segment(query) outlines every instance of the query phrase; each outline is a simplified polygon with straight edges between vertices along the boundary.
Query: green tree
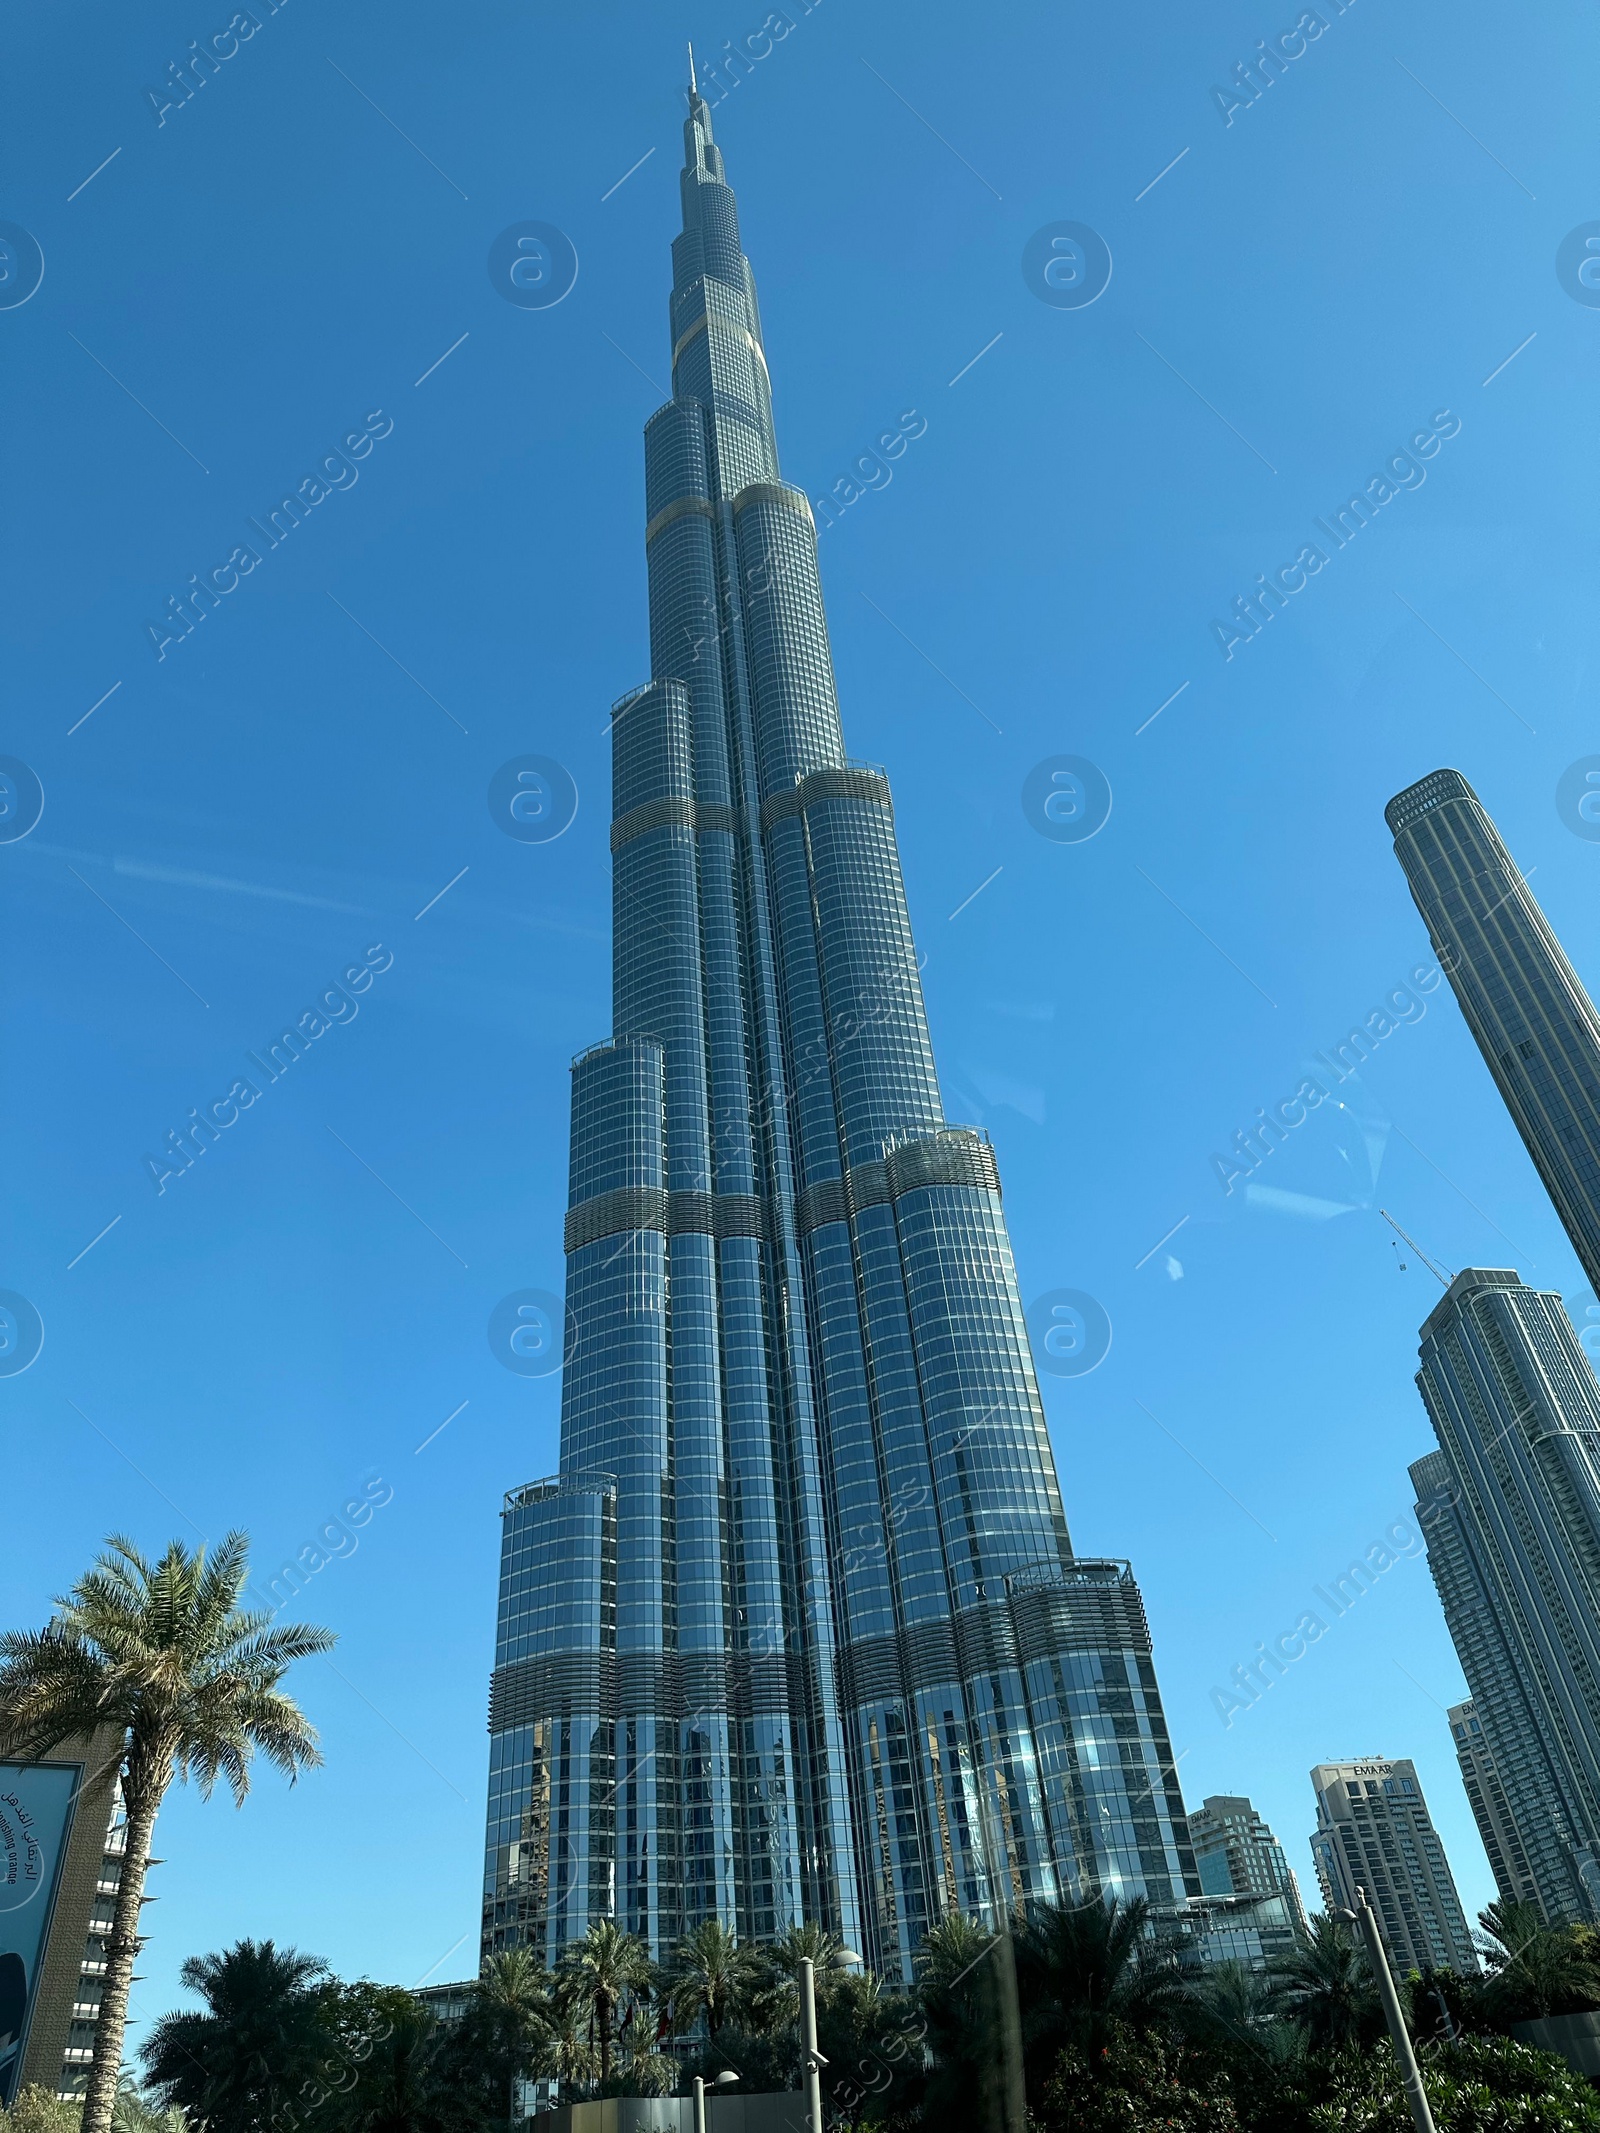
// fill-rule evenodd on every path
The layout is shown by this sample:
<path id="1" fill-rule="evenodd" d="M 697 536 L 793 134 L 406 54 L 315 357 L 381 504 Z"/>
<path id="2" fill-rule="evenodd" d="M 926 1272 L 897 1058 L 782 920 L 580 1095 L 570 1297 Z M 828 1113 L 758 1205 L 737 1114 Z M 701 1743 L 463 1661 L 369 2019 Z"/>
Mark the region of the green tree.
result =
<path id="1" fill-rule="evenodd" d="M 995 1959 L 996 1937 L 968 1916 L 952 1911 L 927 1933 L 917 1953 L 916 2000 L 932 2065 L 926 2074 L 923 2113 L 928 2126 L 990 2129 L 1004 2124 L 1004 2095 L 1001 2051 L 1002 2025 Z"/>
<path id="2" fill-rule="evenodd" d="M 1259 1970 L 1237 1961 L 1207 1965 L 1202 1973 L 1184 1979 L 1184 1997 L 1175 2010 L 1177 2027 L 1213 2077 L 1222 2077 L 1231 2091 L 1241 2124 L 1281 2126 L 1285 2097 L 1295 2092 L 1303 2079 L 1307 2048 L 1304 2032 L 1276 2011 L 1274 1981 Z"/>
<path id="3" fill-rule="evenodd" d="M 293 1661 L 329 1650 L 332 1633 L 307 1623 L 272 1627 L 270 1614 L 238 1608 L 248 1571 L 248 1540 L 235 1531 L 211 1554 L 174 1540 L 153 1565 L 127 1539 L 113 1535 L 97 1564 L 62 1598 L 44 1631 L 0 1634 L 0 1752 L 26 1759 L 44 1756 L 66 1739 L 110 1725 L 122 1734 L 121 1784 L 126 1817 L 126 1840 L 83 2113 L 83 2133 L 110 2133 L 123 2050 L 129 1987 L 140 1940 L 139 1922 L 154 1822 L 173 1777 L 195 1778 L 204 1797 L 222 1777 L 240 1805 L 249 1790 L 249 1762 L 257 1751 L 291 1780 L 319 1760 L 315 1730 L 279 1684 Z"/>
<path id="4" fill-rule="evenodd" d="M 1480 2033 L 1494 2026 L 1485 2002 L 1485 1985 L 1481 1975 L 1464 1975 L 1447 1966 L 1429 1966 L 1409 1973 L 1400 1988 L 1409 2028 L 1418 2047 L 1437 2042 L 1445 2042 Z"/>
<path id="5" fill-rule="evenodd" d="M 752 1956 L 718 1920 L 707 1920 L 679 1942 L 665 1985 L 675 2026 L 688 2029 L 703 2013 L 709 2037 L 715 2038 L 725 2023 L 740 2013 L 746 1995 L 756 1978 L 757 1967 Z"/>
<path id="6" fill-rule="evenodd" d="M 1104 2025 L 1101 2041 L 1091 2049 L 1076 2044 L 1063 2051 L 1043 2088 L 1039 2124 L 1050 2133 L 1195 2133 L 1237 2133 L 1239 2122 L 1229 2084 L 1175 2035 L 1111 2017 Z"/>
<path id="7" fill-rule="evenodd" d="M 829 2064 L 823 2075 L 825 2102 L 852 2127 L 877 2127 L 915 2112 L 925 2086 L 924 2051 L 925 2024 L 913 1999 L 883 1990 L 877 1978 L 860 1972 L 836 1973 L 819 2007 L 819 2048 Z"/>
<path id="8" fill-rule="evenodd" d="M 819 2017 L 827 1996 L 844 1973 L 833 1967 L 843 1945 L 839 1937 L 811 1921 L 789 1927 L 775 1940 L 752 1953 L 752 1969 L 743 1993 L 743 2013 L 750 2029 L 768 2039 L 798 2028 L 800 2008 L 799 1978 L 802 1959 L 812 1960 Z"/>
<path id="9" fill-rule="evenodd" d="M 1600 2100 L 1589 2083 L 1557 2057 L 1499 2037 L 1478 2037 L 1434 2048 L 1423 2060 L 1424 2081 L 1438 2133 L 1600 2133 Z M 1342 2049 L 1322 2062 L 1320 2091 L 1309 2094 L 1301 2123 L 1312 2133 L 1411 2133 L 1412 2120 L 1391 2046 L 1386 2038 L 1372 2050 Z"/>
<path id="10" fill-rule="evenodd" d="M 188 2113 L 181 2107 L 162 2108 L 158 2100 L 152 2100 L 129 2073 L 124 2072 L 119 2082 L 113 2116 L 113 2133 L 188 2133 Z"/>
<path id="11" fill-rule="evenodd" d="M 1508 2039 L 1478 2036 L 1445 2047 L 1426 2061 L 1423 2075 L 1441 2133 L 1558 2133 L 1589 2133 L 1600 2127 L 1600 2100 L 1591 2084 L 1558 2056 Z"/>
<path id="12" fill-rule="evenodd" d="M 464 2030 L 505 2100 L 508 2123 L 515 2118 L 517 2079 L 535 2070 L 560 2027 L 551 1979 L 528 1946 L 519 1946 L 485 1959 Z"/>
<path id="13" fill-rule="evenodd" d="M 540 2038 L 528 2070 L 535 2077 L 560 2082 L 563 2095 L 591 2091 L 599 2078 L 599 2055 L 589 2032 L 587 2015 L 558 1989 L 554 1996 L 548 2025 Z"/>
<path id="14" fill-rule="evenodd" d="M 148 2079 L 165 2109 L 180 2108 L 215 2133 L 268 2133 L 316 2071 L 327 2044 L 325 1988 L 332 1982 L 322 1960 L 293 1949 L 245 1939 L 223 1952 L 189 1957 L 180 1970 L 181 1984 L 204 2001 L 204 2010 L 177 2010 L 160 2017 L 140 2049 Z"/>
<path id="15" fill-rule="evenodd" d="M 480 2052 L 468 2049 L 459 2025 L 440 2025 L 414 1995 L 399 1987 L 363 1980 L 335 1983 L 323 1990 L 320 2053 L 293 2104 L 279 2116 L 274 2133 L 350 2133 L 350 2129 L 393 2108 L 397 2097 L 409 2097 L 414 2103 L 434 2096 L 434 2088 L 419 2084 L 422 2074 L 447 2092 L 448 2110 L 466 2124 L 488 2126 L 498 2117 L 499 2090 Z"/>
<path id="16" fill-rule="evenodd" d="M 609 2081 L 609 2093 L 642 2096 L 662 2096 L 672 2094 L 680 2071 L 676 2060 L 661 2047 L 657 2018 L 647 2009 L 635 2004 L 619 2030 L 614 2068 Z"/>
<path id="17" fill-rule="evenodd" d="M 368 1987 L 371 2012 L 378 2017 L 367 2040 L 372 2047 L 333 2076 L 325 2118 L 311 2122 L 329 2133 L 474 2133 L 484 2122 L 485 2095 L 472 2077 L 477 2069 L 470 2044 L 453 2025 L 440 2024 L 425 2005 L 399 1988 Z"/>
<path id="18" fill-rule="evenodd" d="M 600 2085 L 605 2089 L 611 2081 L 616 2033 L 626 2019 L 626 2005 L 649 1995 L 654 1973 L 644 1944 L 608 1918 L 593 1923 L 583 1939 L 567 1949 L 558 1972 L 558 1988 L 570 2004 L 581 2010 L 592 2031 L 598 2052 Z"/>
<path id="19" fill-rule="evenodd" d="M 1365 1954 L 1345 1925 L 1321 1912 L 1310 1919 L 1310 1930 L 1295 1949 L 1277 1958 L 1272 1966 L 1276 2006 L 1301 2028 L 1311 2049 L 1324 2051 L 1352 2044 L 1372 2044 L 1382 2032 L 1384 2017 Z"/>
<path id="20" fill-rule="evenodd" d="M 1127 1901 L 1104 1895 L 1075 1905 L 1036 1905 L 1016 1937 L 1018 1984 L 1024 2015 L 1024 2043 L 1031 2083 L 1043 2082 L 1064 2048 L 1077 2048 L 1092 2060 L 1106 2045 L 1113 2022 L 1142 2028 L 1173 2012 L 1183 1992 L 1174 1963 L 1150 1944 L 1147 1902 L 1140 1896 Z"/>
<path id="21" fill-rule="evenodd" d="M 42 2084 L 29 2084 L 21 2089 L 7 2109 L 0 2109 L 0 2127 L 7 2133 L 79 2133 L 82 2107 L 81 2102 L 61 2100 Z"/>
<path id="22" fill-rule="evenodd" d="M 1184 1998 L 1178 2013 L 1186 2028 L 1201 2035 L 1209 2031 L 1231 2037 L 1263 2037 L 1284 2027 L 1276 2017 L 1273 1982 L 1260 1971 L 1243 1962 L 1229 1961 L 1207 1964 L 1202 1971 L 1183 1979 Z"/>
<path id="23" fill-rule="evenodd" d="M 1593 1956 L 1593 1936 L 1585 1930 L 1568 1925 L 1549 1926 L 1533 1904 L 1498 1902 L 1480 1912 L 1480 1924 L 1489 1942 L 1486 1957 L 1490 1974 L 1483 1996 L 1485 2010 L 1494 2025 L 1590 2010 L 1600 2006 L 1600 1973 Z"/>
<path id="24" fill-rule="evenodd" d="M 743 2020 L 725 2024 L 714 2044 L 709 2040 L 680 2046 L 678 2094 L 686 2094 L 695 2073 L 711 2084 L 719 2073 L 731 2070 L 740 2076 L 740 2094 L 788 2092 L 801 2085 L 797 2033 L 788 2029 L 767 2030 L 758 2026 L 754 2017 Z"/>

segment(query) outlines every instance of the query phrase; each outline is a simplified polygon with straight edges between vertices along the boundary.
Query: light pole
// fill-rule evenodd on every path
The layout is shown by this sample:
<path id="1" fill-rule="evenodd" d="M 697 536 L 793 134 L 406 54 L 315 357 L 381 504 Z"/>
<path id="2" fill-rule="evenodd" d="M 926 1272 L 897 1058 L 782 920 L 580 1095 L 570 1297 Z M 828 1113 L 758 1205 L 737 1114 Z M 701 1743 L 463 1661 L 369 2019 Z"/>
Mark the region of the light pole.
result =
<path id="1" fill-rule="evenodd" d="M 821 2094 L 820 2069 L 828 2063 L 818 2049 L 815 1994 L 815 1972 L 813 1960 L 807 1956 L 800 1961 L 800 1989 L 803 2062 L 806 2076 L 808 2133 L 825 2133 Z M 861 1958 L 851 1950 L 841 1949 L 831 1958 L 831 1968 L 846 1969 L 860 1965 Z"/>
<path id="2" fill-rule="evenodd" d="M 705 2102 L 706 2086 L 703 2077 L 696 2075 L 693 2082 L 694 2112 L 694 2133 L 707 2133 L 706 2106 Z M 736 2084 L 741 2076 L 730 2070 L 724 2070 L 716 2075 L 713 2086 L 717 2088 L 727 2087 Z"/>
<path id="3" fill-rule="evenodd" d="M 1359 1925 L 1380 1996 L 1417 2133 L 1437 2133 L 1376 1920 L 1364 1888 L 1358 1887 L 1355 1893 L 1355 1909 L 1338 1913 L 1345 1921 Z"/>

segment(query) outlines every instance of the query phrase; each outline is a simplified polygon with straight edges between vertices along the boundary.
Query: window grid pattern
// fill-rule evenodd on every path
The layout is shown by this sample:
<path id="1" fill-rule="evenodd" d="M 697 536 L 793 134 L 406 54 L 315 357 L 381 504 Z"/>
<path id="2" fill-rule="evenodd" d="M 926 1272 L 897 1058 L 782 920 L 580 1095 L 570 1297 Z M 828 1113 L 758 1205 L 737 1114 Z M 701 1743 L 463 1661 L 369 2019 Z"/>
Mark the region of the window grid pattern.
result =
<path id="1" fill-rule="evenodd" d="M 1478 1973 L 1478 1959 L 1443 1849 L 1431 1822 L 1413 1762 L 1377 1760 L 1318 1766 L 1311 1771 L 1318 1812 L 1313 1854 L 1327 1909 L 1354 1909 L 1357 1889 L 1366 1888 L 1390 1962 L 1398 1972 L 1448 1966 L 1467 1976 Z"/>
<path id="2" fill-rule="evenodd" d="M 1458 1276 L 1425 1325 L 1418 1382 L 1441 1448 L 1413 1466 L 1435 1582 L 1472 1694 L 1474 1715 L 1542 1908 L 1550 1918 L 1600 1919 L 1600 1476 L 1600 1385 L 1557 1295 L 1528 1288 L 1509 1272 L 1471 1269 Z"/>
<path id="3" fill-rule="evenodd" d="M 674 400 L 646 426 L 646 547 L 653 680 L 614 707 L 614 1038 L 575 1062 L 561 1479 L 516 1492 L 506 1513 L 485 1887 L 485 1946 L 529 1940 L 550 1960 L 598 1915 L 614 1916 L 662 1955 L 707 1917 L 756 1940 L 813 1919 L 902 1980 L 938 1916 L 1103 1886 L 1180 1903 L 1194 1884 L 1138 1594 L 1126 1569 L 1072 1558 L 992 1165 L 977 1137 L 945 1126 L 885 779 L 845 760 L 809 506 L 780 480 L 754 292 L 708 114 L 696 98 L 686 130 L 683 233 L 674 245 Z"/>
<path id="4" fill-rule="evenodd" d="M 829 1021 L 835 1032 L 835 1084 L 847 1165 L 876 1159 L 889 1139 L 935 1133 L 944 1123 L 890 809 L 860 799 L 824 799 L 806 809 L 807 850 Z"/>
<path id="5" fill-rule="evenodd" d="M 1410 804 L 1415 787 L 1389 804 L 1398 857 L 1468 1023 L 1593 1286 L 1600 1294 L 1600 1017 L 1495 828 L 1465 779 L 1450 771 L 1425 780 L 1427 807 L 1420 813 Z"/>
<path id="6" fill-rule="evenodd" d="M 816 555 L 816 542 L 808 507 L 757 498 L 738 512 L 738 545 L 745 569 L 743 606 L 746 655 L 757 713 L 762 798 L 791 789 L 798 779 L 821 767 L 843 764 L 844 753 Z"/>

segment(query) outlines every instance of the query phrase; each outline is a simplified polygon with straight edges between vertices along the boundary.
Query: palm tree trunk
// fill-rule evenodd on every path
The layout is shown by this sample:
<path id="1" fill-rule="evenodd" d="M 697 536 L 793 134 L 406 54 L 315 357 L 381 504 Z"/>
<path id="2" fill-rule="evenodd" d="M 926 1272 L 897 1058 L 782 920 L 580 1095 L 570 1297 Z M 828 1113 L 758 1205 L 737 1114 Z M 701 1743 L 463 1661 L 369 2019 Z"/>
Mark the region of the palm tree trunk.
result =
<path id="1" fill-rule="evenodd" d="M 139 1922 L 154 1823 L 171 1771 L 168 1763 L 164 1776 L 158 1771 L 124 1776 L 125 1842 L 111 1936 L 106 1945 L 106 1963 L 95 2039 L 81 2122 L 82 2133 L 109 2133 L 121 2069 L 130 1985 L 140 1943 Z"/>
<path id="2" fill-rule="evenodd" d="M 603 2087 L 609 2083 L 611 2066 L 611 2011 L 609 1994 L 602 1993 L 596 1995 L 601 2061 L 601 2079 Z"/>

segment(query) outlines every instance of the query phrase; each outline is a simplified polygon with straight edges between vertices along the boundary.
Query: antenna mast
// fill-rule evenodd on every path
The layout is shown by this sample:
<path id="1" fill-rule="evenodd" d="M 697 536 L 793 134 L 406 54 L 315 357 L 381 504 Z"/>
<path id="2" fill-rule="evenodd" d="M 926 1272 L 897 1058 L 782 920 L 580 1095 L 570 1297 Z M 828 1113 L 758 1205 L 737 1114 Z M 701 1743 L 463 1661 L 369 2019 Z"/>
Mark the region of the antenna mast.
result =
<path id="1" fill-rule="evenodd" d="M 1385 1209 L 1379 1208 L 1381 1216 L 1414 1253 L 1444 1288 L 1448 1289 L 1453 1276 L 1430 1257 Z"/>

